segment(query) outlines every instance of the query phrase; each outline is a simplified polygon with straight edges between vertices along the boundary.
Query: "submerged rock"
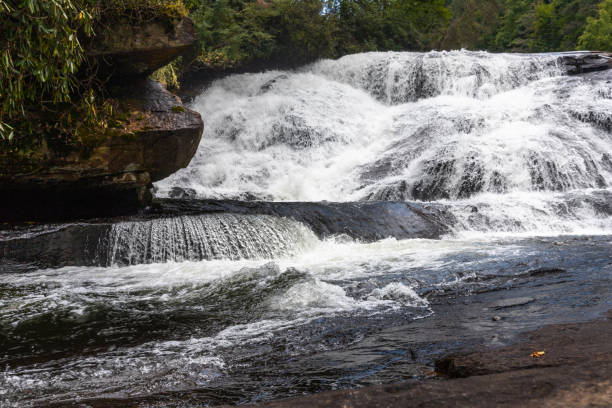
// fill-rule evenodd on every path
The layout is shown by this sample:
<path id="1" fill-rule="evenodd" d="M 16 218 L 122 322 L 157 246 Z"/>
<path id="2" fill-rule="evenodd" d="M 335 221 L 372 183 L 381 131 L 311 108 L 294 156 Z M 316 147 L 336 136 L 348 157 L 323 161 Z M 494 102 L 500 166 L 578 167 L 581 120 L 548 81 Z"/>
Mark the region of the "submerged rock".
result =
<path id="1" fill-rule="evenodd" d="M 520 298 L 503 299 L 495 303 L 492 307 L 493 309 L 497 310 L 514 307 L 526 305 L 535 301 L 535 298 L 523 297 L 518 297 Z"/>

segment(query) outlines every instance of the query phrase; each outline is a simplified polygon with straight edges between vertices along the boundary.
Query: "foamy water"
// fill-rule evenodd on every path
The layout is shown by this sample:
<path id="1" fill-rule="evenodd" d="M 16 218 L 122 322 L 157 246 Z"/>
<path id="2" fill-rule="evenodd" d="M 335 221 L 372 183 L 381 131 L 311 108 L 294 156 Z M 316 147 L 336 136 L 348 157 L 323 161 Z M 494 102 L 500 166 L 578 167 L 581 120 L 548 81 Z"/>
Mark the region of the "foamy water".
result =
<path id="1" fill-rule="evenodd" d="M 358 343 L 364 334 L 329 334 L 330 340 L 317 334 L 337 325 L 349 333 L 362 325 L 364 329 L 429 317 L 433 312 L 431 301 L 447 294 L 467 296 L 474 290 L 497 290 L 505 285 L 516 285 L 527 270 L 560 265 L 570 268 L 583 262 L 573 240 L 542 241 L 549 252 L 543 252 L 538 240 L 462 236 L 436 240 L 404 240 L 388 239 L 371 243 L 360 243 L 344 237 L 319 240 L 307 250 L 271 260 L 220 260 L 107 267 L 73 267 L 0 275 L 0 287 L 11 289 L 0 294 L 0 323 L 8 339 L 23 339 L 7 343 L 15 357 L 25 358 L 31 353 L 39 362 L 8 365 L 0 375 L 0 400 L 6 406 L 24 406 L 79 399 L 123 397 L 127 391 L 131 397 L 210 387 L 221 387 L 244 369 L 268 359 L 300 358 L 311 353 L 330 351 Z M 589 259 L 597 269 L 611 259 L 603 241 Z M 26 335 L 28 327 L 39 328 L 39 333 Z M 57 339 L 44 334 L 51 326 Z M 79 350 L 64 356 L 63 350 Z"/>
<path id="2" fill-rule="evenodd" d="M 216 81 L 191 104 L 204 117 L 205 129 L 199 150 L 189 167 L 156 184 L 158 196 L 169 196 L 174 187 L 193 189 L 199 198 L 228 198 L 282 201 L 428 201 L 448 210 L 451 216 L 443 218 L 450 233 L 438 240 L 389 238 L 374 242 L 361 242 L 344 235 L 320 239 L 306 225 L 288 218 L 269 215 L 208 214 L 115 222 L 110 229 L 103 253 L 94 254 L 110 266 L 72 267 L 0 274 L 0 357 L 0 406 L 42 406 L 51 403 L 87 403 L 87 398 L 142 398 L 153 406 L 200 406 L 204 403 L 242 403 L 355 385 L 354 379 L 374 376 L 412 349 L 405 336 L 378 336 L 377 332 L 431 317 L 436 306 L 486 292 L 503 296 L 528 287 L 536 305 L 526 313 L 515 314 L 523 319 L 539 319 L 554 308 L 546 303 L 552 291 L 535 300 L 540 289 L 550 283 L 564 295 L 572 282 L 570 295 L 549 300 L 564 313 L 578 313 L 609 298 L 610 250 L 612 227 L 612 138 L 608 125 L 612 111 L 612 94 L 604 76 L 566 77 L 555 55 L 488 54 L 461 51 L 446 53 L 367 53 L 316 63 L 295 71 L 236 75 Z M 405 371 L 391 369 L 387 382 L 405 379 Z M 34 228 L 22 237 L 46 233 Z M 442 327 L 423 336 L 435 339 Z"/>
<path id="3" fill-rule="evenodd" d="M 278 201 L 441 200 L 478 202 L 488 209 L 495 208 L 506 220 L 504 206 L 520 206 L 514 217 L 524 214 L 516 223 L 529 232 L 551 223 L 550 216 L 537 220 L 539 214 L 550 214 L 562 194 L 607 189 L 612 179 L 612 138 L 606 124 L 612 114 L 612 101 L 606 77 L 565 77 L 555 55 L 487 54 L 462 51 L 458 52 L 406 53 L 373 53 L 353 55 L 333 61 L 322 61 L 297 71 L 236 75 L 215 82 L 191 104 L 207 120 L 201 146 L 189 167 L 156 184 L 161 197 L 169 193 L 172 187 L 192 188 L 200 198 L 255 198 Z M 569 224 L 579 220 L 576 231 L 609 229 L 609 221 L 599 222 L 598 210 L 586 203 L 581 213 L 573 212 Z M 491 220 L 489 230 L 519 232 L 520 226 L 502 226 L 503 221 Z M 545 232 L 571 232 L 573 228 L 554 228 L 567 221 L 557 213 L 558 221 Z M 484 210 L 491 219 L 494 210 Z"/>
<path id="4" fill-rule="evenodd" d="M 485 245 L 480 241 L 434 240 L 385 240 L 367 245 L 342 238 L 322 241 L 308 252 L 272 261 L 250 260 L 234 261 L 226 260 L 138 265 L 108 268 L 74 267 L 0 276 L 0 285 L 12 288 L 13 292 L 0 297 L 0 321 L 9 333 L 20 328 L 38 324 L 39 319 L 54 316 L 64 325 L 84 328 L 106 315 L 115 317 L 98 328 L 98 340 L 109 339 L 93 356 L 77 356 L 61 360 L 7 369 L 0 376 L 0 383 L 8 394 L 6 403 L 20 401 L 19 394 L 25 392 L 31 404 L 53 392 L 55 400 L 104 396 L 111 397 L 122 389 L 127 378 L 132 378 L 129 391 L 134 395 L 165 391 L 195 383 L 206 384 L 226 375 L 229 368 L 235 369 L 235 363 L 226 361 L 236 348 L 260 347 L 278 337 L 308 325 L 315 319 L 349 315 L 375 318 L 395 311 L 413 318 L 426 317 L 432 313 L 427 299 L 418 293 L 427 287 L 452 283 L 453 279 L 444 269 L 454 254 L 472 251 L 500 260 L 520 247 Z M 114 347 L 112 339 L 130 332 L 129 326 L 157 326 L 151 321 L 168 313 L 172 316 L 179 314 L 204 315 L 224 306 L 241 316 L 228 325 L 202 327 L 187 338 L 146 342 Z M 68 338 L 79 333 L 65 333 Z M 200 327 L 196 320 L 191 324 Z"/>

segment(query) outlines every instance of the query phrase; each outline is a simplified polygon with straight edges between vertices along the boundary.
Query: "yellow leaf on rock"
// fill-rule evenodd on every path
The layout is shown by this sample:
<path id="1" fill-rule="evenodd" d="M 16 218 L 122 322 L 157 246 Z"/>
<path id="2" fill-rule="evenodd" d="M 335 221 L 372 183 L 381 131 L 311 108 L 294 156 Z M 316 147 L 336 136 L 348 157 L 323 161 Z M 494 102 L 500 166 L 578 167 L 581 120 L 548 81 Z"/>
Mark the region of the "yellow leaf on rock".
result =
<path id="1" fill-rule="evenodd" d="M 533 358 L 540 358 L 545 355 L 545 351 L 534 351 L 530 356 Z"/>

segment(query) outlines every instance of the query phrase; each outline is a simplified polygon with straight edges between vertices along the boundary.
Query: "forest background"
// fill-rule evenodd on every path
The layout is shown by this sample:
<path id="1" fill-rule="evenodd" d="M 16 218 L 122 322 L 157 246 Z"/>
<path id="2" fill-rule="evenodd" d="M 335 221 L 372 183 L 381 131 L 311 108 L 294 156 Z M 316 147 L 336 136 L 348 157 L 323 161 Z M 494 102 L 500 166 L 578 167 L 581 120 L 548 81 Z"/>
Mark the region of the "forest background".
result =
<path id="1" fill-rule="evenodd" d="M 136 24 L 156 18 L 176 20 L 188 15 L 195 23 L 197 43 L 191 52 L 157 71 L 153 77 L 172 89 L 180 88 L 182 79 L 187 76 L 218 74 L 270 68 L 290 68 L 322 58 L 337 58 L 347 54 L 372 51 L 416 51 L 464 49 L 512 52 L 545 52 L 583 49 L 612 51 L 612 0 L 286 0 L 0 0 L 0 147 L 10 154 L 43 138 L 64 141 L 69 144 L 79 144 L 78 131 L 106 127 L 112 122 L 113 106 L 105 97 L 99 79 L 87 73 L 86 45 L 99 32 L 119 23 Z"/>

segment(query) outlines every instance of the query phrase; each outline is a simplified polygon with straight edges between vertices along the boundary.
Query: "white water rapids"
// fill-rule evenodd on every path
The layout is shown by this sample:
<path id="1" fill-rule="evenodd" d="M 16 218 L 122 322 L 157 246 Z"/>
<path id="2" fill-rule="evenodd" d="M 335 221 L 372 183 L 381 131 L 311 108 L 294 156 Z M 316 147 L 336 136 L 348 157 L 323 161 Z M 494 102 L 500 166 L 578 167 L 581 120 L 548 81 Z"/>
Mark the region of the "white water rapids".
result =
<path id="1" fill-rule="evenodd" d="M 369 53 L 322 61 L 295 71 L 235 75 L 216 81 L 191 103 L 205 121 L 202 143 L 191 165 L 155 185 L 157 196 L 173 196 L 173 188 L 192 189 L 197 198 L 279 201 L 361 201 L 424 201 L 413 208 L 431 207 L 451 215 L 441 218 L 445 235 L 440 239 L 385 239 L 363 242 L 343 234 L 315 235 L 316 228 L 286 217 L 299 208 L 325 226 L 347 220 L 365 229 L 385 215 L 375 211 L 371 219 L 339 207 L 278 204 L 287 212 L 241 213 L 218 209 L 204 214 L 175 212 L 158 217 L 136 217 L 109 224 L 73 224 L 27 230 L 19 238 L 45 249 L 44 257 L 53 257 L 53 233 L 69 244 L 60 255 L 76 253 L 82 246 L 66 237 L 91 227 L 109 228 L 103 252 L 86 254 L 105 260 L 94 267 L 73 266 L 56 269 L 15 269 L 0 263 L 0 407 L 88 405 L 113 406 L 203 406 L 246 403 L 361 385 L 396 382 L 432 371 L 423 365 L 440 344 L 461 344 L 465 332 L 497 346 L 499 332 L 576 319 L 609 309 L 612 268 L 612 74 L 566 77 L 555 55 L 520 55 L 457 51 L 422 53 Z M 514 308 L 496 310 L 496 300 L 528 299 Z M 415 330 L 413 324 L 432 321 L 442 322 Z M 407 204 L 386 203 L 388 213 Z M 503 316 L 499 322 L 491 320 L 491 314 Z"/>
<path id="2" fill-rule="evenodd" d="M 610 230 L 609 219 L 587 201 L 564 214 L 559 208 L 569 194 L 607 189 L 612 181 L 612 138 L 609 125 L 612 117 L 612 92 L 609 78 L 567 77 L 554 55 L 526 55 L 457 51 L 423 53 L 368 53 L 321 61 L 293 72 L 272 71 L 256 74 L 235 75 L 215 82 L 193 102 L 192 108 L 200 112 L 206 124 L 200 148 L 190 166 L 156 185 L 160 196 L 168 195 L 173 187 L 190 188 L 201 198 L 261 199 L 278 201 L 441 200 L 456 206 L 459 219 L 475 202 L 487 209 L 488 223 L 461 223 L 459 229 L 493 232 L 576 232 Z"/>

